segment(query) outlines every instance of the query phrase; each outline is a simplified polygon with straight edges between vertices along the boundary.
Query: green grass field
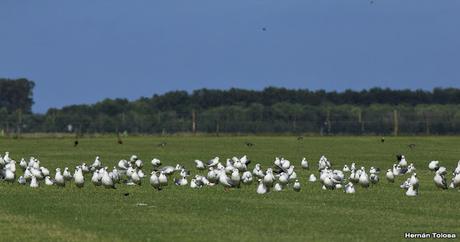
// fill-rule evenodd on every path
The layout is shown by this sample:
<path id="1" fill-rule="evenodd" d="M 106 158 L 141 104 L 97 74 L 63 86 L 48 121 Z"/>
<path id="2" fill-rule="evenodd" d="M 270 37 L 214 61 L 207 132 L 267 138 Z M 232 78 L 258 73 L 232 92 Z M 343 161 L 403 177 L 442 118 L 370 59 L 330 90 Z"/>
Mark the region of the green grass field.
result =
<path id="1" fill-rule="evenodd" d="M 250 168 L 251 172 L 255 163 L 261 163 L 265 169 L 271 165 L 275 156 L 282 156 L 294 163 L 302 185 L 302 191 L 298 193 L 288 190 L 261 195 L 256 194 L 257 183 L 226 192 L 219 186 L 194 190 L 189 187 L 178 187 L 171 184 L 161 191 L 154 190 L 146 177 L 142 186 L 132 187 L 120 185 L 114 190 L 93 186 L 88 175 L 83 190 L 69 184 L 64 188 L 42 186 L 36 189 L 16 184 L 0 183 L 0 241 L 402 241 L 404 232 L 453 232 L 460 235 L 459 216 L 460 191 L 450 189 L 445 191 L 437 189 L 432 180 L 433 176 L 427 169 L 428 161 L 436 159 L 449 169 L 449 175 L 460 158 L 460 137 L 415 137 L 387 138 L 383 145 L 377 137 L 307 137 L 299 141 L 294 137 L 250 137 L 134 137 L 124 139 L 124 145 L 118 145 L 115 138 L 95 138 L 81 139 L 78 147 L 74 148 L 72 139 L 31 138 L 21 139 L 0 139 L 0 152 L 10 151 L 12 157 L 18 161 L 23 157 L 35 156 L 54 173 L 54 168 L 67 166 L 73 170 L 76 164 L 85 161 L 91 164 L 96 155 L 100 155 L 103 163 L 111 168 L 122 158 L 128 159 L 131 154 L 137 154 L 145 163 L 144 173 L 149 174 L 151 170 L 150 160 L 154 157 L 160 158 L 163 164 L 183 164 L 195 174 L 193 159 L 207 160 L 215 156 L 223 158 L 247 154 L 252 161 Z M 341 169 L 345 163 L 357 162 L 357 166 L 376 166 L 382 168 L 381 183 L 366 190 L 358 187 L 356 194 L 346 194 L 341 190 L 323 191 L 319 183 L 307 183 L 308 175 L 316 170 L 305 171 L 300 169 L 300 159 L 305 155 L 313 168 L 317 168 L 317 161 L 322 154 L 326 155 L 335 168 Z M 399 177 L 394 185 L 387 183 L 384 177 L 385 170 L 391 167 L 398 153 L 404 153 L 408 161 L 414 163 L 421 183 L 419 197 L 407 197 L 399 185 L 407 177 Z M 168 145 L 163 149 L 156 145 L 165 140 Z M 417 147 L 411 151 L 408 147 L 408 143 L 415 143 Z M 244 141 L 254 142 L 255 146 L 248 148 Z M 148 206 L 136 206 L 143 202 Z"/>

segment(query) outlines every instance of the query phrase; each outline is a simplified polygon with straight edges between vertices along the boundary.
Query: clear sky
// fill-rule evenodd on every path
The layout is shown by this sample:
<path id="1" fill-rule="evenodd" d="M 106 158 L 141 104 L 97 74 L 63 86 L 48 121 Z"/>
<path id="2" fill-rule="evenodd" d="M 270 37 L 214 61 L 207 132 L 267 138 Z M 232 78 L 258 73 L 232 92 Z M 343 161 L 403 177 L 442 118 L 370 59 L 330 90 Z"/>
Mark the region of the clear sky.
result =
<path id="1" fill-rule="evenodd" d="M 173 90 L 191 90 L 199 88 L 227 88 L 234 87 L 260 89 L 270 85 L 297 88 L 336 90 L 369 88 L 374 86 L 400 88 L 460 87 L 460 0 L 372 0 L 321 0 L 133 0 L 74 0 L 0 0 L 0 76 L 9 78 L 26 77 L 36 82 L 34 112 L 44 112 L 50 107 L 61 107 L 68 104 L 91 103 L 110 97 L 138 98 Z"/>

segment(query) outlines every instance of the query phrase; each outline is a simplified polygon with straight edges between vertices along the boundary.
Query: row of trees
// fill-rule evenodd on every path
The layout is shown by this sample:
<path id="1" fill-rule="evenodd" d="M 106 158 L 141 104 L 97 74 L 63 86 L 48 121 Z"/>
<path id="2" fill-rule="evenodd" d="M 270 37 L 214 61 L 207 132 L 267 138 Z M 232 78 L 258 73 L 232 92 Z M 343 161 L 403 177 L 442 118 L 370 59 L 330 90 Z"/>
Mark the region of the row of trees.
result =
<path id="1" fill-rule="evenodd" d="M 286 132 L 295 133 L 348 134 L 388 134 L 392 133 L 411 134 L 460 134 L 460 89 L 449 88 L 445 89 L 437 88 L 432 91 L 418 90 L 397 90 L 374 88 L 369 90 L 336 92 L 297 90 L 270 87 L 260 91 L 238 89 L 222 90 L 201 89 L 192 92 L 176 91 L 132 101 L 125 99 L 107 99 L 92 105 L 73 105 L 58 109 L 50 109 L 44 114 L 35 114 L 31 113 L 33 82 L 24 79 L 14 80 L 0 79 L 0 127 L 8 132 L 70 132 L 118 132 L 125 131 L 133 133 L 217 132 L 268 133 Z"/>

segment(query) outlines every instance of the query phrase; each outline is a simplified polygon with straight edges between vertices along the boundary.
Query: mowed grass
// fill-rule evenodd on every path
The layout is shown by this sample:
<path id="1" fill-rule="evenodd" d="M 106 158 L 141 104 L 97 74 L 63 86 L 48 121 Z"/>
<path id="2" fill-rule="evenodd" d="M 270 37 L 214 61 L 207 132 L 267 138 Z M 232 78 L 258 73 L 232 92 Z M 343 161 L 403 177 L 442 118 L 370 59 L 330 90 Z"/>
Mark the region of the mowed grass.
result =
<path id="1" fill-rule="evenodd" d="M 100 155 L 104 164 L 112 168 L 122 158 L 128 159 L 132 154 L 137 154 L 145 163 L 144 173 L 149 174 L 151 170 L 150 160 L 154 157 L 160 158 L 164 165 L 183 164 L 195 174 L 193 159 L 207 160 L 218 155 L 224 162 L 226 157 L 248 155 L 252 162 L 250 166 L 251 172 L 255 163 L 261 163 L 265 169 L 271 165 L 275 156 L 283 156 L 294 164 L 302 185 L 302 191 L 298 193 L 289 188 L 281 193 L 273 192 L 263 195 L 256 194 L 257 183 L 225 192 L 221 186 L 193 190 L 189 187 L 177 187 L 171 183 L 161 191 L 154 190 L 149 184 L 148 175 L 141 186 L 131 187 L 119 184 L 116 190 L 94 187 L 87 175 L 85 187 L 80 190 L 71 183 L 64 188 L 42 186 L 36 189 L 16 184 L 0 183 L 0 241 L 7 241 L 401 241 L 405 232 L 452 232 L 460 234 L 459 218 L 460 204 L 460 192 L 451 189 L 446 191 L 437 189 L 432 180 L 433 176 L 427 169 L 427 162 L 436 158 L 451 171 L 460 159 L 460 137 L 388 137 L 383 145 L 378 137 L 307 137 L 299 141 L 294 137 L 250 137 L 138 137 L 124 138 L 124 145 L 118 145 L 115 138 L 93 138 L 81 139 L 79 147 L 73 147 L 73 139 L 30 138 L 24 139 L 0 139 L 0 152 L 10 151 L 12 157 L 19 161 L 21 157 L 35 156 L 54 173 L 54 168 L 67 166 L 73 170 L 76 164 L 83 162 L 92 163 L 96 155 Z M 381 180 L 379 184 L 368 189 L 357 188 L 356 194 L 348 195 L 341 190 L 323 191 L 319 183 L 307 183 L 309 173 L 317 173 L 317 161 L 322 154 L 326 155 L 336 169 L 354 161 L 360 166 L 382 168 Z M 409 162 L 414 162 L 421 183 L 419 197 L 407 197 L 399 185 L 407 177 L 398 177 L 395 184 L 388 184 L 384 177 L 385 172 L 393 163 L 398 152 L 405 154 Z M 308 171 L 300 170 L 300 160 L 304 155 L 313 167 Z M 156 145 L 164 141 L 168 144 L 162 149 Z M 411 143 L 416 143 L 416 148 L 412 150 L 407 147 Z M 246 141 L 254 143 L 253 147 L 245 146 Z M 136 206 L 137 202 L 147 206 Z"/>

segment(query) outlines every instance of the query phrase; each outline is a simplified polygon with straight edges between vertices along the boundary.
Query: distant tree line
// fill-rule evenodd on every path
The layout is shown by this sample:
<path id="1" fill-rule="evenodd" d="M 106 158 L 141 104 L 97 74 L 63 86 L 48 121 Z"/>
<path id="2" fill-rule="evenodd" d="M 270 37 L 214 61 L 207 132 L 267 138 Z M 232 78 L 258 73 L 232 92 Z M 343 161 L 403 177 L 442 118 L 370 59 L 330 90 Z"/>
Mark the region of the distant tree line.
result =
<path id="1" fill-rule="evenodd" d="M 2 79 L 0 83 L 0 89 L 2 96 L 0 103 L 3 130 L 12 131 L 11 127 L 20 127 L 25 132 L 60 132 L 103 133 L 108 132 L 149 133 L 201 132 L 212 133 L 292 133 L 296 134 L 311 133 L 327 135 L 336 134 L 460 134 L 460 89 L 452 88 L 436 88 L 431 91 L 421 90 L 397 90 L 377 88 L 358 91 L 348 90 L 341 92 L 319 90 L 315 91 L 304 89 L 290 89 L 269 87 L 260 91 L 240 89 L 219 90 L 201 89 L 192 92 L 176 91 L 132 101 L 125 99 L 107 99 L 91 105 L 71 105 L 59 109 L 51 108 L 44 114 L 31 114 L 33 82 L 21 79 L 16 81 L 27 82 L 17 86 L 30 91 L 12 91 L 3 99 L 3 92 L 2 85 L 13 81 Z M 21 121 L 17 114 L 17 110 L 22 110 Z"/>

